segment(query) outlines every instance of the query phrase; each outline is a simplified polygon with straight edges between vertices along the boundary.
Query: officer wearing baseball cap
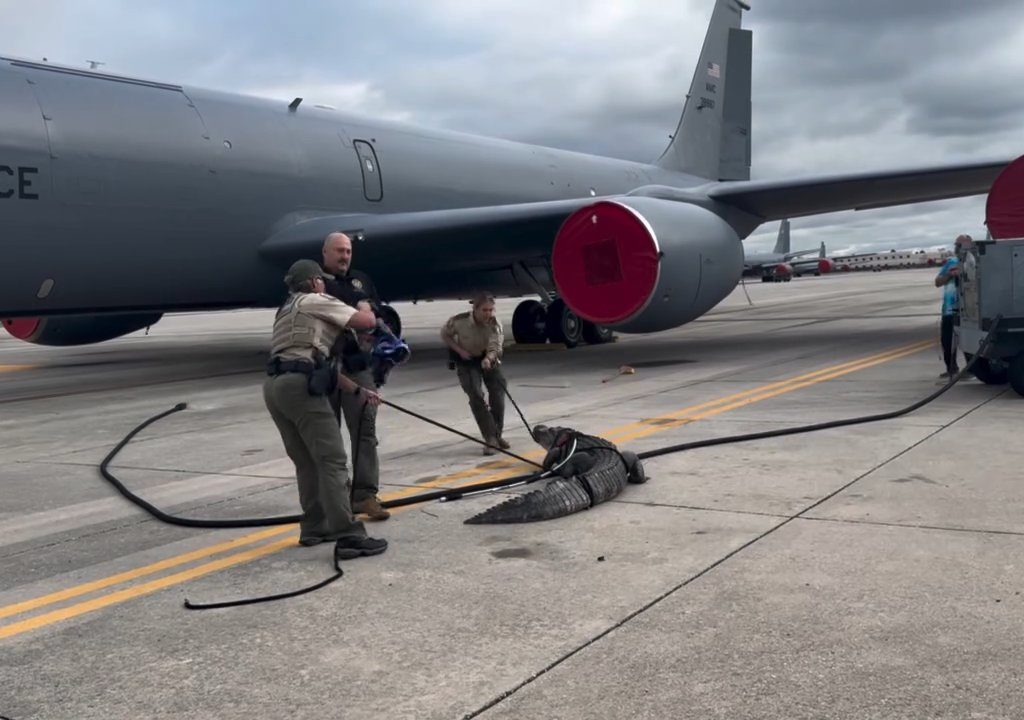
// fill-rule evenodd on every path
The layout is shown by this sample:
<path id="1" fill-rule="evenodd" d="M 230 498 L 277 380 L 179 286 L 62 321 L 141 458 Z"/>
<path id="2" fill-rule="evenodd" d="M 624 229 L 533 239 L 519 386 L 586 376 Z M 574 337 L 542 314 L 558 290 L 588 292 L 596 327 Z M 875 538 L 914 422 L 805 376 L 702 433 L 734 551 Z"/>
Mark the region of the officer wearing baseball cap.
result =
<path id="1" fill-rule="evenodd" d="M 300 504 L 303 511 L 299 542 L 306 547 L 334 540 L 336 557 L 341 560 L 383 553 L 387 547 L 386 540 L 367 537 L 363 524 L 353 518 L 350 502 L 351 482 L 347 469 L 347 458 L 327 396 L 340 384 L 345 392 L 359 396 L 363 403 L 376 407 L 380 400 L 375 392 L 363 389 L 347 378 L 341 378 L 326 358 L 337 337 L 344 329 L 369 330 L 375 326 L 375 316 L 370 312 L 358 310 L 324 293 L 324 280 L 331 277 L 314 260 L 298 260 L 289 269 L 284 279 L 290 293 L 275 317 L 267 379 L 263 387 L 265 404 L 280 434 L 287 453 L 295 465 Z"/>

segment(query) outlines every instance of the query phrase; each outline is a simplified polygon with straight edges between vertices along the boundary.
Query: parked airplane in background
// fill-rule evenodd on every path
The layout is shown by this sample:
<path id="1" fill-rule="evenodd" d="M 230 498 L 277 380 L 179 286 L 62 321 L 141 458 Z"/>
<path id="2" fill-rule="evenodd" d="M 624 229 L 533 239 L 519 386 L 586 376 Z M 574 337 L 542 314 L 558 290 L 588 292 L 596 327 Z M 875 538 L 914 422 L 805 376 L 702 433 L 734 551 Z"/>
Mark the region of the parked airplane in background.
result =
<path id="1" fill-rule="evenodd" d="M 782 219 L 775 247 L 771 253 L 745 253 L 743 275 L 759 276 L 763 282 L 788 281 L 794 276 L 809 274 L 819 275 L 830 272 L 833 268 L 832 261 L 827 258 L 824 241 L 820 246 L 817 257 L 813 259 L 802 259 L 816 250 L 790 251 L 790 223 L 788 219 Z"/>
<path id="2" fill-rule="evenodd" d="M 1006 161 L 793 179 L 750 181 L 752 32 L 741 28 L 743 0 L 717 0 L 679 124 L 667 149 L 654 164 L 644 164 L 369 119 L 301 103 L 271 101 L 11 58 L 0 60 L 0 317 L 13 336 L 41 344 L 89 343 L 113 338 L 155 323 L 163 312 L 275 306 L 282 300 L 284 269 L 297 258 L 319 258 L 322 239 L 332 230 L 348 231 L 355 239 L 358 267 L 370 273 L 387 301 L 466 297 L 473 289 L 488 288 L 504 296 L 538 295 L 517 306 L 511 328 L 516 341 L 601 342 L 613 331 L 650 332 L 676 327 L 699 317 L 727 296 L 738 283 L 744 262 L 741 240 L 766 221 L 855 208 L 871 208 L 985 193 Z"/>

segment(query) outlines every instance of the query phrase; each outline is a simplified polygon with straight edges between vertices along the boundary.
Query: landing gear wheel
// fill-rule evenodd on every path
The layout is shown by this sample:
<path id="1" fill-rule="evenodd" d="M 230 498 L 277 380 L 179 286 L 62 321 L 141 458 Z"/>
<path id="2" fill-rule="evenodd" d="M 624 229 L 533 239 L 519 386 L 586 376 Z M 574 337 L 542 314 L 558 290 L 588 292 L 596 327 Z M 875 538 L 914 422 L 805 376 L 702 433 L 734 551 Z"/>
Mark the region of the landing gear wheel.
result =
<path id="1" fill-rule="evenodd" d="M 1008 373 L 1006 367 L 1000 363 L 992 363 L 988 358 L 978 357 L 971 370 L 972 374 L 979 380 L 984 383 L 990 385 L 1002 385 L 1008 383 Z M 973 356 L 969 354 L 965 353 L 965 361 L 969 363 Z"/>
<path id="2" fill-rule="evenodd" d="M 548 307 L 546 329 L 548 339 L 554 343 L 562 343 L 568 348 L 572 348 L 578 345 L 582 339 L 582 323 L 580 319 L 566 304 L 563 299 L 558 298 Z"/>
<path id="3" fill-rule="evenodd" d="M 612 341 L 613 337 L 613 331 L 607 328 L 600 326 L 588 321 L 581 320 L 582 328 L 581 332 L 583 340 L 592 345 L 604 344 Z"/>
<path id="4" fill-rule="evenodd" d="M 381 305 L 379 309 L 379 316 L 397 337 L 401 337 L 402 325 L 400 317 L 396 310 L 388 305 Z"/>
<path id="5" fill-rule="evenodd" d="M 1020 396 L 1024 397 L 1024 352 L 1015 356 L 1010 362 L 1008 376 L 1009 382 L 1014 391 Z"/>
<path id="6" fill-rule="evenodd" d="M 546 319 L 548 310 L 537 300 L 527 300 L 520 303 L 514 312 L 512 323 L 513 338 L 517 344 L 541 344 L 547 341 Z"/>

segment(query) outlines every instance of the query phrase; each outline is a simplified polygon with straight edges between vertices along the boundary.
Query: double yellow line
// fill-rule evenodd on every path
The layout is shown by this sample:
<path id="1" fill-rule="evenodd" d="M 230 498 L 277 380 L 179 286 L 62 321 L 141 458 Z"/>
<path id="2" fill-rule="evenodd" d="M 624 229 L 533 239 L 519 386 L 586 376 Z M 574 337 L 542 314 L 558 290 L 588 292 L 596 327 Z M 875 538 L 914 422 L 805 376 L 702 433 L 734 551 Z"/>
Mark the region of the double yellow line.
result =
<path id="1" fill-rule="evenodd" d="M 27 613 L 159 573 L 205 558 L 226 553 L 234 553 L 174 573 L 21 620 L 0 627 L 0 639 L 8 638 L 147 594 L 274 553 L 295 544 L 294 535 L 283 539 L 278 536 L 294 532 L 296 525 L 286 525 L 260 531 L 163 560 L 158 562 L 24 601 L 0 607 L 0 619 Z M 832 366 L 695 405 L 670 413 L 611 429 L 601 435 L 617 443 L 623 443 L 733 410 L 741 407 L 914 354 L 932 345 L 934 341 L 922 341 L 856 360 Z M 392 500 L 415 494 L 432 487 L 455 486 L 509 477 L 528 468 L 517 462 L 497 461 L 445 476 L 420 485 L 385 494 L 384 500 Z M 524 455 L 530 459 L 542 457 L 539 451 Z M 266 544 L 247 547 L 272 539 Z"/>

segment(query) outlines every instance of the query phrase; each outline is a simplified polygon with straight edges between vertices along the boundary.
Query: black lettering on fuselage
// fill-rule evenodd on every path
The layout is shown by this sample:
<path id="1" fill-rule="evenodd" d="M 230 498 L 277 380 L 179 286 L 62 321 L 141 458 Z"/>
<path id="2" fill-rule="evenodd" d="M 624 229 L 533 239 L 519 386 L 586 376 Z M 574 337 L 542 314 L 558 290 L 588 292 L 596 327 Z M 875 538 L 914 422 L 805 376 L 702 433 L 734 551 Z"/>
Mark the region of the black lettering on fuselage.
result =
<path id="1" fill-rule="evenodd" d="M 33 182 L 33 175 L 37 175 L 39 171 L 37 167 L 19 166 L 15 168 L 5 165 L 0 165 L 0 199 L 9 199 L 15 196 L 15 184 L 17 187 L 17 198 L 25 200 L 39 200 L 39 193 L 32 192 Z M 5 180 L 5 176 L 11 179 Z M 15 183 L 15 177 L 17 177 L 17 182 Z"/>
<path id="2" fill-rule="evenodd" d="M 32 167 L 18 167 L 19 189 L 19 199 L 32 200 L 40 199 L 38 193 L 33 193 L 29 192 L 32 182 L 28 176 L 38 174 L 38 168 Z"/>
<path id="3" fill-rule="evenodd" d="M 0 199 L 6 199 L 12 197 L 14 193 L 13 184 L 11 189 L 0 189 Z M 8 166 L 4 165 L 0 165 L 0 175 L 6 175 L 14 178 L 14 171 Z"/>

